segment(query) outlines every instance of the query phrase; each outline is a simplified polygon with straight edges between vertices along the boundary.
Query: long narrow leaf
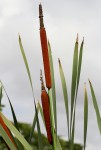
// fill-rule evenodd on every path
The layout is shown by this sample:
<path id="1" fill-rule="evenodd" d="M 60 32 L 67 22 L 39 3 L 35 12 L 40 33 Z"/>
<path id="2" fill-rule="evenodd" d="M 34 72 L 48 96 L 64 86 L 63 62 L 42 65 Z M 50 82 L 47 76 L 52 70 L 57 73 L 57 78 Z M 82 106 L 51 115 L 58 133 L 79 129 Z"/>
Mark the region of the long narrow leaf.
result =
<path id="1" fill-rule="evenodd" d="M 86 144 L 87 131 L 88 119 L 88 99 L 86 87 L 84 89 L 84 150 L 85 150 Z"/>
<path id="2" fill-rule="evenodd" d="M 52 92 L 53 102 L 54 116 L 55 123 L 56 135 L 57 133 L 57 115 L 56 102 L 56 94 L 55 83 L 54 70 L 53 61 L 51 49 L 50 43 L 48 42 L 49 55 L 50 65 L 51 74 L 52 84 Z"/>
<path id="3" fill-rule="evenodd" d="M 27 60 L 24 50 L 21 39 L 20 34 L 19 37 L 19 42 L 20 48 L 22 55 L 26 68 L 30 82 L 33 94 L 34 97 L 34 95 L 33 86 L 30 72 Z"/>
<path id="4" fill-rule="evenodd" d="M 9 102 L 12 114 L 14 122 L 14 124 L 18 131 L 20 131 L 17 119 L 12 105 L 9 97 L 5 89 L 3 83 L 2 85 L 4 90 Z"/>
<path id="5" fill-rule="evenodd" d="M 75 95 L 76 85 L 77 78 L 77 74 L 78 60 L 78 39 L 75 44 L 74 54 L 73 58 L 73 62 L 72 75 L 72 81 L 71 86 L 72 84 L 71 89 L 71 107 L 72 109 L 70 110 L 73 110 L 74 99 Z"/>
<path id="6" fill-rule="evenodd" d="M 29 139 L 29 143 L 30 143 L 33 136 L 33 134 L 37 120 L 36 117 L 36 113 L 35 111 L 35 116 L 34 117 L 32 126 Z M 37 106 L 37 114 L 39 111 L 39 106 Z"/>
<path id="7" fill-rule="evenodd" d="M 97 121 L 100 133 L 101 135 L 101 119 L 99 110 L 96 98 L 92 84 L 89 79 L 90 88 L 93 102 L 93 105 L 96 113 Z"/>
<path id="8" fill-rule="evenodd" d="M 43 150 L 43 145 L 41 132 L 40 127 L 38 116 L 38 114 L 35 102 L 34 100 L 35 109 L 36 115 L 37 126 L 38 136 L 38 140 L 39 150 Z"/>
<path id="9" fill-rule="evenodd" d="M 0 133 L 2 137 L 11 150 L 17 150 L 15 146 L 12 142 L 9 137 L 6 133 L 2 126 L 0 124 Z"/>
<path id="10" fill-rule="evenodd" d="M 72 128 L 72 131 L 71 136 L 70 143 L 69 147 L 70 145 L 70 150 L 74 150 L 74 140 L 75 128 L 75 112 L 74 115 Z"/>
<path id="11" fill-rule="evenodd" d="M 2 93 L 2 85 L 0 88 L 0 106 L 1 108 L 1 104 L 2 96 L 3 96 Z"/>
<path id="12" fill-rule="evenodd" d="M 57 138 L 57 144 L 58 150 L 62 150 L 62 149 L 58 136 Z"/>
<path id="13" fill-rule="evenodd" d="M 77 38 L 75 45 L 73 59 L 72 75 L 71 89 L 71 113 L 70 126 L 70 138 L 71 136 L 72 132 L 71 134 L 72 130 L 71 132 L 73 118 L 73 114 L 74 104 L 74 100 L 76 92 L 77 77 L 78 64 L 78 35 Z"/>
<path id="14" fill-rule="evenodd" d="M 59 61 L 59 67 L 60 75 L 62 86 L 64 98 L 65 107 L 66 111 L 67 121 L 68 135 L 68 140 L 69 138 L 69 112 L 68 99 L 67 89 L 66 82 L 64 74 L 60 60 Z"/>
<path id="15" fill-rule="evenodd" d="M 83 51 L 84 39 L 83 39 L 82 43 L 81 43 L 79 55 L 78 68 L 77 81 L 77 91 L 78 93 L 78 89 L 80 77 L 81 72 L 82 60 Z M 77 97 L 77 92 L 76 95 Z"/>
<path id="16" fill-rule="evenodd" d="M 44 126 L 45 126 L 45 120 L 44 119 L 43 111 L 41 106 L 40 103 L 38 102 L 39 111 L 39 110 L 44 124 Z M 45 127 L 46 128 L 46 127 Z"/>
<path id="17" fill-rule="evenodd" d="M 28 150 L 32 150 L 31 146 L 28 144 L 28 143 L 20 133 L 12 124 L 0 111 L 0 114 L 6 125 L 9 129 L 21 143 L 24 147 L 24 148 Z"/>
<path id="18" fill-rule="evenodd" d="M 54 121 L 53 108 L 52 94 L 52 90 L 50 89 L 49 88 L 48 92 L 50 103 L 50 109 L 51 123 L 51 128 L 52 132 L 53 144 L 53 149 L 56 150 L 57 146 L 57 142 L 55 138 L 55 134 L 54 125 L 55 125 Z"/>
<path id="19" fill-rule="evenodd" d="M 73 110 L 72 111 L 73 111 L 73 115 L 71 111 L 71 123 L 73 121 L 73 126 L 71 125 L 72 126 L 72 131 L 70 130 L 71 131 L 71 134 L 73 137 L 71 137 L 72 142 L 71 143 L 73 143 L 73 140 L 74 140 L 74 134 L 75 134 L 75 113 L 76 113 L 77 92 L 78 93 L 79 81 L 80 80 L 80 74 L 81 74 L 81 66 L 82 66 L 83 44 L 84 44 L 84 38 L 81 44 L 81 46 L 80 46 L 79 59 L 78 59 L 78 65 L 77 65 L 77 80 L 76 79 L 75 96 L 73 101 L 75 101 L 73 102 Z M 77 37 L 78 38 L 78 37 Z M 77 40 L 78 40 L 78 39 Z M 78 42 L 78 41 L 77 42 Z"/>

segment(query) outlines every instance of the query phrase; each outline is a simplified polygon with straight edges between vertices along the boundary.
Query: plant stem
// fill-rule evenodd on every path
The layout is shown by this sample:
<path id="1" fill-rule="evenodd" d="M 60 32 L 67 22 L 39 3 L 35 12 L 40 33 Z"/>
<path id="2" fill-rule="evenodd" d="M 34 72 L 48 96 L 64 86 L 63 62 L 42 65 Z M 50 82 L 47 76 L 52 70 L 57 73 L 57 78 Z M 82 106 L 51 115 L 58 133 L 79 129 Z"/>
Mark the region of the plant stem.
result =
<path id="1" fill-rule="evenodd" d="M 57 150 L 57 146 L 56 141 L 57 141 L 55 137 L 55 133 L 54 124 L 54 118 L 53 111 L 53 107 L 52 94 L 52 89 L 48 89 L 49 98 L 50 102 L 50 109 L 51 123 L 51 128 L 53 141 L 53 150 Z"/>

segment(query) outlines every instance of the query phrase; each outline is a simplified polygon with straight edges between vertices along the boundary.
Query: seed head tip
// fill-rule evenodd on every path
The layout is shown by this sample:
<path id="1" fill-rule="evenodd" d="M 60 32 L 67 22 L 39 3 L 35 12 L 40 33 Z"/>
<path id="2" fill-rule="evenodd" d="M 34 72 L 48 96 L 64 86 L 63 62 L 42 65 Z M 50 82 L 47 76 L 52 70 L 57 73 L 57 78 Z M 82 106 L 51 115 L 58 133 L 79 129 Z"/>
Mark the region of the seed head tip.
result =
<path id="1" fill-rule="evenodd" d="M 40 28 L 44 27 L 43 19 L 43 15 L 42 4 L 40 2 L 39 7 L 39 16 L 40 24 Z"/>
<path id="2" fill-rule="evenodd" d="M 40 70 L 40 76 L 41 86 L 41 90 L 45 90 L 43 79 L 42 72 L 42 70 Z"/>

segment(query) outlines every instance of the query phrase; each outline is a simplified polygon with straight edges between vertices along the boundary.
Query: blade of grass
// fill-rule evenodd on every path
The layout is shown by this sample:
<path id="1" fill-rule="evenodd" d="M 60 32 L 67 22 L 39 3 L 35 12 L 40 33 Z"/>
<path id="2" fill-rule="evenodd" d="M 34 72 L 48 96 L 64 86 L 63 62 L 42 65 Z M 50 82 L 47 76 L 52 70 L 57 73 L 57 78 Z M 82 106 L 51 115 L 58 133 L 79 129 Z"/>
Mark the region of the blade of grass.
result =
<path id="1" fill-rule="evenodd" d="M 67 89 L 66 82 L 64 74 L 60 60 L 59 61 L 59 67 L 60 75 L 62 86 L 64 98 L 65 107 L 67 119 L 67 123 L 68 133 L 68 140 L 69 138 L 69 112 L 68 99 Z"/>
<path id="2" fill-rule="evenodd" d="M 1 104 L 2 96 L 3 96 L 2 93 L 2 85 L 0 88 L 0 106 L 1 108 Z"/>
<path id="3" fill-rule="evenodd" d="M 2 126 L 0 124 L 0 133 L 2 137 L 11 150 L 17 150 L 15 146 L 12 142 L 9 137 L 6 133 Z"/>
<path id="4" fill-rule="evenodd" d="M 74 150 L 74 140 L 75 128 L 75 120 L 76 119 L 74 119 L 73 120 L 72 131 L 71 135 L 72 133 L 71 137 L 70 142 L 69 148 L 70 146 L 70 150 Z M 74 112 L 74 117 L 75 118 L 75 113 Z"/>
<path id="5" fill-rule="evenodd" d="M 86 144 L 87 132 L 88 118 L 88 99 L 86 87 L 84 89 L 84 150 L 85 150 Z"/>
<path id="6" fill-rule="evenodd" d="M 35 111 L 35 116 L 34 117 L 32 126 L 29 139 L 29 144 L 31 142 L 33 135 L 33 134 L 37 120 L 36 117 L 36 113 Z M 39 106 L 37 106 L 37 113 L 39 113 Z"/>
<path id="7" fill-rule="evenodd" d="M 73 61 L 72 74 L 71 90 L 71 112 L 70 125 L 70 137 L 71 139 L 72 132 L 72 128 L 73 114 L 74 104 L 74 100 L 76 92 L 77 79 L 77 75 L 78 63 L 78 34 L 77 37 L 74 50 Z"/>
<path id="8" fill-rule="evenodd" d="M 52 94 L 52 90 L 50 89 L 48 89 L 48 93 L 50 102 L 50 109 L 51 123 L 51 128 L 52 132 L 53 144 L 53 149 L 56 150 L 57 148 L 57 142 L 55 138 L 55 135 L 54 124 L 55 126 L 54 121 L 53 108 Z"/>
<path id="9" fill-rule="evenodd" d="M 79 81 L 80 80 L 80 74 L 81 74 L 81 66 L 82 66 L 83 44 L 84 44 L 84 38 L 83 40 L 80 47 L 80 52 L 79 53 L 78 65 L 77 65 L 77 80 L 76 80 L 77 83 L 76 83 L 76 87 L 75 88 L 74 106 L 73 109 L 75 110 L 73 111 L 72 118 L 71 122 L 72 122 L 73 119 L 73 126 L 71 131 L 71 135 L 74 136 L 75 133 L 72 133 L 75 132 L 75 113 L 76 113 L 77 92 L 78 93 Z M 72 140 L 74 140 L 74 137 L 71 137 L 72 138 Z M 73 143 L 73 141 L 69 143 Z M 77 41 L 77 42 L 79 42 Z M 77 39 L 78 40 L 78 39 Z M 71 123 L 72 124 L 72 123 Z"/>
<path id="10" fill-rule="evenodd" d="M 19 141 L 20 141 L 22 145 L 23 145 L 25 149 L 32 150 L 32 148 L 24 138 L 20 133 L 13 125 L 0 111 L 0 114 L 2 118 L 6 125 L 9 129 L 15 136 L 18 140 Z"/>
<path id="11" fill-rule="evenodd" d="M 20 48 L 22 55 L 26 68 L 29 79 L 32 90 L 33 96 L 34 98 L 34 93 L 32 81 L 30 72 L 27 60 L 24 50 L 21 39 L 20 34 L 19 36 L 19 42 Z"/>
<path id="12" fill-rule="evenodd" d="M 4 86 L 2 82 L 1 83 L 3 88 L 9 102 L 12 114 L 14 122 L 14 124 L 17 130 L 20 131 L 17 119 L 12 105 L 9 97 Z"/>
<path id="13" fill-rule="evenodd" d="M 59 140 L 57 136 L 57 144 L 58 150 L 62 150 L 62 148 Z"/>
<path id="14" fill-rule="evenodd" d="M 84 41 L 84 37 L 83 40 L 81 44 L 80 49 L 79 56 L 78 67 L 77 80 L 77 85 L 76 96 L 77 98 L 77 95 L 79 83 L 81 71 L 82 61 L 83 49 Z"/>
<path id="15" fill-rule="evenodd" d="M 44 119 L 43 111 L 41 106 L 40 103 L 38 102 L 39 111 L 39 110 L 44 124 L 44 126 L 45 126 L 45 120 Z M 46 127 L 45 127 L 46 128 Z"/>
<path id="16" fill-rule="evenodd" d="M 96 98 L 92 84 L 90 80 L 89 79 L 89 83 L 92 97 L 93 105 L 96 113 L 97 121 L 100 133 L 101 135 L 101 119 L 99 110 Z"/>
<path id="17" fill-rule="evenodd" d="M 55 83 L 54 70 L 53 61 L 51 49 L 51 46 L 48 40 L 48 48 L 49 54 L 50 68 L 51 72 L 52 86 L 52 93 L 53 103 L 54 117 L 55 123 L 56 135 L 57 133 L 57 115 L 56 102 L 56 94 Z"/>
<path id="18" fill-rule="evenodd" d="M 38 136 L 38 140 L 39 150 L 43 150 L 43 145 L 41 132 L 40 127 L 38 116 L 38 114 L 35 102 L 34 100 L 35 109 L 36 115 L 37 126 Z"/>

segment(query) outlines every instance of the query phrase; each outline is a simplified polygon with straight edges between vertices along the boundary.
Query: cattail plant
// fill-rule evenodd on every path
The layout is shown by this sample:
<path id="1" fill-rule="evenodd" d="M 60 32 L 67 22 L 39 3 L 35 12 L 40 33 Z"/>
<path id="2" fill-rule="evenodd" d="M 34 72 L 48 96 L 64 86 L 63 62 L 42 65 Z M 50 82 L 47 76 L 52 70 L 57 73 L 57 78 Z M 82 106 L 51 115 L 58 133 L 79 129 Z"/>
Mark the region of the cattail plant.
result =
<path id="1" fill-rule="evenodd" d="M 46 84 L 46 86 L 49 90 L 52 86 L 51 80 L 50 65 L 49 61 L 48 48 L 47 37 L 45 27 L 44 29 L 43 15 L 42 6 L 40 3 L 39 8 L 39 13 L 40 27 L 40 36 L 41 44 L 43 59 L 44 69 Z"/>
<path id="2" fill-rule="evenodd" d="M 42 71 L 40 71 L 40 75 L 41 85 L 41 98 L 42 104 L 43 112 L 45 123 L 46 129 L 48 140 L 51 145 L 53 144 L 52 136 L 51 129 L 50 114 L 50 108 L 49 97 L 45 89 L 45 88 L 42 75 Z"/>

